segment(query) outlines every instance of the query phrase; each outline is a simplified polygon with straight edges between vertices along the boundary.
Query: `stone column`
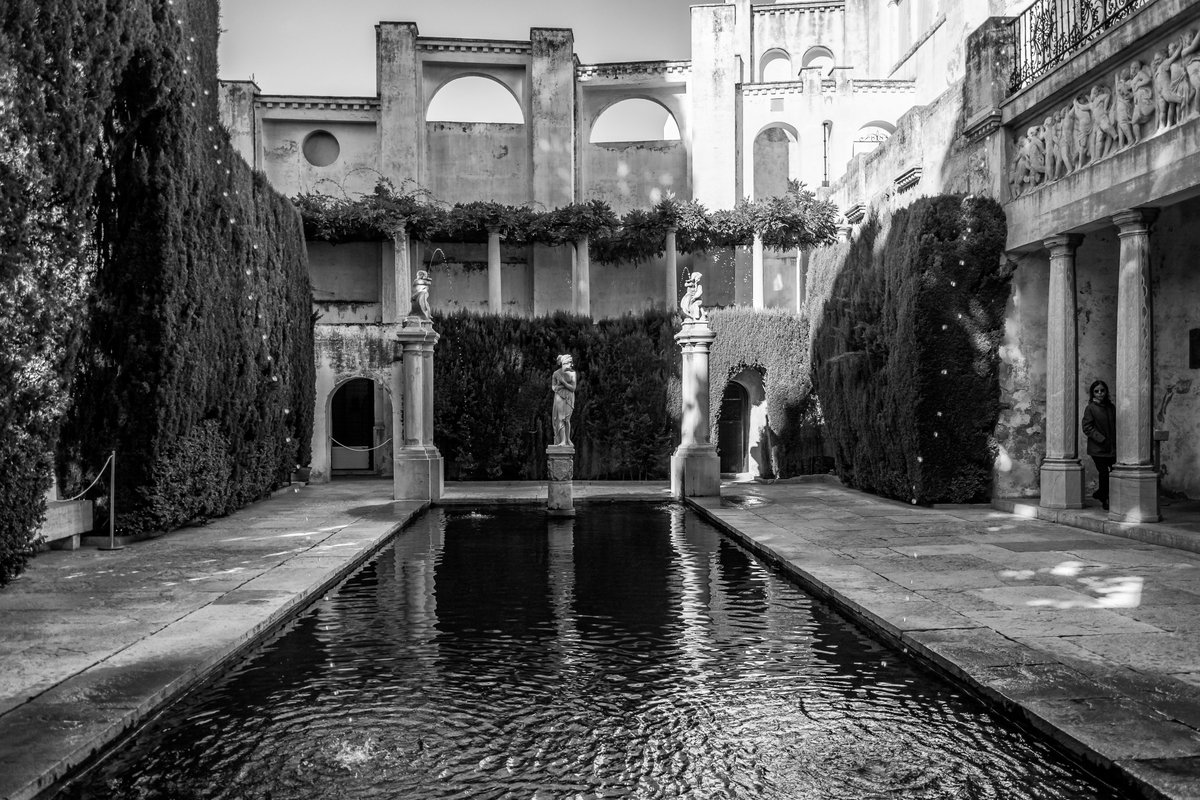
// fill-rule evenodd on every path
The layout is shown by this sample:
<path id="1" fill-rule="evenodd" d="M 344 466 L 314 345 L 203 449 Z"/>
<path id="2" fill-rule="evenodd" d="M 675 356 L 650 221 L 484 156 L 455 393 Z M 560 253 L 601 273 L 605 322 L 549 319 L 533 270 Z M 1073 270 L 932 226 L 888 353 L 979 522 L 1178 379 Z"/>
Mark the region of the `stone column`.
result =
<path id="1" fill-rule="evenodd" d="M 1148 227 L 1156 212 L 1152 209 L 1133 209 L 1116 214 L 1112 219 L 1119 229 L 1120 251 L 1118 292 L 1116 368 L 1114 389 L 1117 421 L 1116 464 L 1110 476 L 1110 519 L 1125 522 L 1154 522 L 1160 519 L 1158 503 L 1158 477 L 1152 461 L 1152 334 L 1151 286 Z"/>
<path id="2" fill-rule="evenodd" d="M 755 310 L 764 308 L 765 302 L 764 273 L 764 248 L 761 236 L 755 233 L 752 248 L 752 306 Z"/>
<path id="3" fill-rule="evenodd" d="M 590 270 L 589 237 L 584 236 L 576 241 L 574 271 L 572 283 L 573 305 L 574 313 L 590 317 L 591 313 L 590 302 Z"/>
<path id="4" fill-rule="evenodd" d="M 705 319 L 687 319 L 683 324 L 682 329 L 675 337 L 683 351 L 681 443 L 671 458 L 671 494 L 678 499 L 687 496 L 720 496 L 720 463 L 715 447 L 710 441 L 709 372 L 709 352 L 715 336 Z"/>
<path id="5" fill-rule="evenodd" d="M 393 495 L 395 500 L 437 501 L 442 496 L 444 468 L 443 460 L 433 441 L 433 350 L 439 338 L 430 320 L 421 316 L 410 315 L 402 321 L 395 348 L 391 379 L 394 409 L 404 408 L 399 420 L 394 410 L 394 454 Z"/>
<path id="6" fill-rule="evenodd" d="M 383 247 L 380 282 L 381 292 L 381 321 L 387 325 L 401 321 L 407 313 L 409 308 L 408 293 L 411 286 L 410 249 L 409 238 L 406 231 L 402 230 L 393 235 L 391 248 Z"/>
<path id="7" fill-rule="evenodd" d="M 665 279 L 665 308 L 670 309 L 674 306 L 679 296 L 677 259 L 676 244 L 676 229 L 672 227 L 666 231 L 665 250 L 665 262 L 666 266 Z"/>
<path id="8" fill-rule="evenodd" d="M 489 227 L 488 232 L 487 256 L 488 266 L 488 302 L 490 311 L 497 314 L 502 313 L 502 291 L 501 268 L 500 234 L 499 228 Z"/>
<path id="9" fill-rule="evenodd" d="M 1077 367 L 1076 286 L 1074 254 L 1082 237 L 1069 235 L 1058 235 L 1044 241 L 1050 252 L 1050 268 L 1047 333 L 1046 420 L 1046 455 L 1040 470 L 1041 492 L 1040 506 L 1048 508 L 1081 508 L 1083 504 L 1083 467 L 1078 455 L 1079 414 L 1077 392 L 1078 380 Z"/>

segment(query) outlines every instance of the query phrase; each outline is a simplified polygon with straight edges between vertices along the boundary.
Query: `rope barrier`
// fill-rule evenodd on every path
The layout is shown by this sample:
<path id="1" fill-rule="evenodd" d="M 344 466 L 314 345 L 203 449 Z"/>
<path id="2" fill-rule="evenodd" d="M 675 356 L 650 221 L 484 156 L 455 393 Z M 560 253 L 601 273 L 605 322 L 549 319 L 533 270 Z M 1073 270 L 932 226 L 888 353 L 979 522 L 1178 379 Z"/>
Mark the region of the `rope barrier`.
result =
<path id="1" fill-rule="evenodd" d="M 113 457 L 111 454 L 104 464 L 96 477 L 88 487 L 75 496 L 64 501 L 65 502 L 69 502 L 80 499 L 80 498 L 94 487 L 104 475 L 105 470 L 109 465 Z"/>
<path id="2" fill-rule="evenodd" d="M 378 445 L 371 447 L 361 447 L 345 445 L 339 442 L 331 436 L 330 439 L 333 444 L 348 450 L 359 452 L 367 452 L 379 449 L 390 443 L 392 440 L 390 437 L 386 440 Z"/>

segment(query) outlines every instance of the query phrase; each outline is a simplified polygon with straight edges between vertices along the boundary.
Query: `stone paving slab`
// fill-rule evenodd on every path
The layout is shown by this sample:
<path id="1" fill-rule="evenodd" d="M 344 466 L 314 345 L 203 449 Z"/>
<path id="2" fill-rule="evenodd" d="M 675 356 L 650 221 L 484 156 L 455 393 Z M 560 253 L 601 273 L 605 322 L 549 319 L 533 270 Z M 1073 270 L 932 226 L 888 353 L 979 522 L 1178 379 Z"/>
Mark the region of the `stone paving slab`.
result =
<path id="1" fill-rule="evenodd" d="M 124 550 L 106 552 L 88 548 L 40 553 L 23 575 L 0 593 L 0 797 L 21 800 L 35 796 L 262 637 L 343 578 L 424 507 L 420 503 L 393 503 L 390 480 L 340 482 L 285 492 L 205 525 L 126 545 Z"/>
<path id="2" fill-rule="evenodd" d="M 689 504 L 754 550 L 783 567 L 801 585 L 847 612 L 850 616 L 1046 734 L 1077 755 L 1128 784 L 1131 794 L 1157 798 L 1200 798 L 1200 635 L 1200 605 L 1192 599 L 1200 594 L 1200 556 L 1190 550 L 1149 545 L 1146 540 L 1175 543 L 1186 531 L 1173 530 L 1132 538 L 1110 536 L 1100 524 L 1094 533 L 978 505 L 916 510 L 876 498 L 848 490 L 830 479 L 798 479 L 774 484 L 735 487 L 741 501 L 735 506 L 716 498 L 689 498 Z M 772 522 L 770 538 L 756 536 L 757 518 Z"/>
<path id="3" fill-rule="evenodd" d="M 976 506 L 917 508 L 845 489 L 829 478 L 724 486 L 725 499 L 695 498 L 688 503 L 736 537 L 780 565 L 804 588 L 842 608 L 851 618 L 1054 738 L 1081 757 L 1127 780 L 1133 796 L 1200 799 L 1200 601 L 1200 554 L 1098 533 Z M 0 593 L 0 798 L 29 798 L 225 662 L 341 579 L 422 507 L 390 501 L 391 481 L 357 479 L 287 492 L 204 526 L 133 544 L 122 551 L 53 551 L 37 557 L 26 574 Z M 545 502 L 544 483 L 447 484 L 444 503 Z M 665 484 L 576 482 L 573 495 L 581 503 L 621 499 L 670 500 Z M 1189 534 L 1187 529 L 1164 530 L 1153 539 L 1172 543 Z"/>

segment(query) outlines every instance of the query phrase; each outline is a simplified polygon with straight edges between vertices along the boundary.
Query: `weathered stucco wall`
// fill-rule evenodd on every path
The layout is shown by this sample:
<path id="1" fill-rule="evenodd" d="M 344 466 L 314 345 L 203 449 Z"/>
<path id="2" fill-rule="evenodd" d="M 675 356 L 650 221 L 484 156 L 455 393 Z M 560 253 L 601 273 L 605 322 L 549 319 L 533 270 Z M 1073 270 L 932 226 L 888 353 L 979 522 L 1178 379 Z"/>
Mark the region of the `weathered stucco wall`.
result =
<path id="1" fill-rule="evenodd" d="M 1200 198 L 1164 208 L 1151 233 L 1151 258 L 1154 295 L 1154 428 L 1167 430 L 1170 438 L 1161 444 L 1162 485 L 1167 491 L 1182 492 L 1192 498 L 1200 498 L 1200 370 L 1192 366 L 1188 331 L 1200 328 L 1200 272 L 1196 265 L 1195 220 L 1200 219 Z"/>
<path id="2" fill-rule="evenodd" d="M 314 299 L 319 302 L 338 301 L 353 301 L 367 303 L 380 303 L 380 280 L 379 273 L 382 255 L 382 242 L 353 242 L 337 244 L 310 240 L 307 244 L 310 277 L 312 281 Z"/>
<path id="3" fill-rule="evenodd" d="M 1085 235 L 1076 252 L 1077 371 L 1078 422 L 1076 427 L 1079 454 L 1085 469 L 1085 498 L 1096 489 L 1097 474 L 1094 465 L 1086 454 L 1086 441 L 1081 429 L 1082 414 L 1088 400 L 1087 388 L 1096 379 L 1104 380 L 1112 393 L 1116 391 L 1116 346 L 1119 242 L 1114 228 L 1105 228 Z"/>
<path id="4" fill-rule="evenodd" d="M 263 170 L 276 190 L 288 196 L 303 192 L 320 191 L 331 194 L 340 194 L 342 189 L 351 194 L 372 190 L 378 179 L 378 136 L 376 124 L 366 122 L 341 122 L 308 120 L 264 119 L 263 124 Z M 340 151 L 337 160 L 325 167 L 317 167 L 307 161 L 302 152 L 302 144 L 308 135 L 319 130 L 327 131 L 337 139 Z"/>
<path id="5" fill-rule="evenodd" d="M 999 349 L 1000 414 L 995 431 L 997 454 L 993 469 L 993 495 L 999 497 L 1031 497 L 1040 494 L 1039 470 L 1045 451 L 1046 375 L 1047 320 L 1049 280 L 1049 259 L 1045 252 L 1017 257 L 1007 306 L 1004 333 Z"/>
<path id="6" fill-rule="evenodd" d="M 582 197 L 587 200 L 596 199 L 607 201 L 619 215 L 631 209 L 648 209 L 670 193 L 680 199 L 689 199 L 690 187 L 687 178 L 687 151 L 681 142 L 663 140 L 583 144 L 587 184 L 582 187 Z"/>
<path id="7" fill-rule="evenodd" d="M 426 122 L 428 187 L 437 199 L 446 202 L 492 201 L 520 206 L 532 199 L 531 192 L 528 135 L 526 125 L 509 123 Z"/>
<path id="8" fill-rule="evenodd" d="M 756 5 L 753 10 L 753 43 L 756 62 L 753 66 L 753 81 L 759 81 L 762 56 L 770 49 L 782 49 L 791 56 L 793 77 L 798 74 L 804 53 L 813 46 L 825 46 L 833 52 L 835 63 L 844 65 L 846 56 L 844 44 L 844 10 L 834 6 L 823 6 L 800 8 L 792 6 L 774 7 L 770 5 Z"/>
<path id="9" fill-rule="evenodd" d="M 455 244 L 439 243 L 432 259 L 426 254 L 421 268 L 427 268 L 432 261 L 431 275 L 433 282 L 430 292 L 431 305 L 434 309 L 447 312 L 465 309 L 481 313 L 497 311 L 488 307 L 487 244 Z M 531 270 L 528 246 L 508 247 L 501 245 L 501 286 L 502 312 L 529 315 L 533 312 Z"/>
<path id="10" fill-rule="evenodd" d="M 398 325 L 316 325 L 314 336 L 316 370 L 314 420 L 312 447 L 311 481 L 324 482 L 330 479 L 331 450 L 330 435 L 331 426 L 330 411 L 333 394 L 341 385 L 354 378 L 369 378 L 375 383 L 376 444 L 392 438 L 392 410 L 398 398 L 392 398 L 390 392 L 390 378 L 395 336 Z M 389 444 L 375 451 L 376 470 L 381 474 L 390 474 L 392 466 L 392 450 Z"/>

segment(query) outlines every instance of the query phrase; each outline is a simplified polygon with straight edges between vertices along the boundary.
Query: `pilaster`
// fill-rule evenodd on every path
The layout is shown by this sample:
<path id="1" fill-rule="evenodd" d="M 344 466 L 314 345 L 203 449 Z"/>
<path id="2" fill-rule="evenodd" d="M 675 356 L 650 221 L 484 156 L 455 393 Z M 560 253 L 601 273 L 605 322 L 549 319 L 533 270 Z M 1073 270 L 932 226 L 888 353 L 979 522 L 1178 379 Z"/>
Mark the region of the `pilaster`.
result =
<path id="1" fill-rule="evenodd" d="M 424 147 L 424 109 L 416 47 L 418 32 L 416 24 L 411 22 L 382 22 L 376 25 L 377 51 L 377 91 L 380 103 L 380 171 L 397 185 L 410 178 L 419 184 L 423 182 L 421 159 Z"/>

